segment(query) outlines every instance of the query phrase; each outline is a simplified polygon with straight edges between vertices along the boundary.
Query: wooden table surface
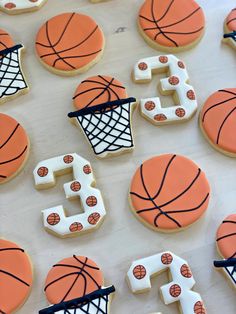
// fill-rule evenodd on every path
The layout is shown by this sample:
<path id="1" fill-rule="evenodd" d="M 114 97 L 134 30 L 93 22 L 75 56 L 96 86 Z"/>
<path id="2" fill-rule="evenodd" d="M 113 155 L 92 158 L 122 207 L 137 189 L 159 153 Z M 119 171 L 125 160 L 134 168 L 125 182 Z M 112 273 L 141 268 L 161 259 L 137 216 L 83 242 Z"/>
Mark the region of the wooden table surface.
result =
<path id="1" fill-rule="evenodd" d="M 160 311 L 164 314 L 178 313 L 177 305 L 165 306 L 159 297 L 158 288 L 168 280 L 165 273 L 153 280 L 153 287 L 150 292 L 142 295 L 134 296 L 127 287 L 125 276 L 132 260 L 151 255 L 164 250 L 170 250 L 187 260 L 191 266 L 196 282 L 195 290 L 199 292 L 204 300 L 210 314 L 236 314 L 235 292 L 223 275 L 213 268 L 213 260 L 219 258 L 215 246 L 215 232 L 220 223 L 228 214 L 236 212 L 236 161 L 217 152 L 208 145 L 198 128 L 197 115 L 189 122 L 179 125 L 156 127 L 141 117 L 137 110 L 134 114 L 133 121 L 136 148 L 133 153 L 105 160 L 97 160 L 82 134 L 67 118 L 67 113 L 72 110 L 72 96 L 77 85 L 88 76 L 99 74 L 108 74 L 116 77 L 126 85 L 130 95 L 138 98 L 155 95 L 156 81 L 148 85 L 135 85 L 130 78 L 132 67 L 138 59 L 161 54 L 149 47 L 139 35 L 136 28 L 136 15 L 143 0 L 114 0 L 98 4 L 92 4 L 86 0 L 51 0 L 38 12 L 15 16 L 1 15 L 0 26 L 11 33 L 17 43 L 23 43 L 27 49 L 23 62 L 24 70 L 31 87 L 30 93 L 0 106 L 1 111 L 14 117 L 22 123 L 30 136 L 31 144 L 31 154 L 25 168 L 15 179 L 0 187 L 0 231 L 2 237 L 17 242 L 30 254 L 34 267 L 34 284 L 32 294 L 19 313 L 35 313 L 47 305 L 43 290 L 44 281 L 48 271 L 52 265 L 61 259 L 75 254 L 88 256 L 96 261 L 104 271 L 107 286 L 114 283 L 117 291 L 111 307 L 111 314 L 147 314 Z M 128 206 L 128 189 L 133 173 L 142 161 L 156 155 L 169 152 L 184 155 L 196 161 L 206 173 L 212 188 L 212 192 L 209 209 L 204 217 L 191 228 L 175 234 L 162 234 L 151 231 L 135 219 Z M 69 202 L 64 199 L 63 184 L 71 179 L 69 175 L 60 177 L 55 188 L 38 192 L 34 188 L 32 171 L 39 161 L 71 152 L 76 152 L 91 161 L 97 178 L 97 185 L 102 191 L 107 209 L 107 215 L 103 225 L 97 231 L 83 236 L 70 239 L 60 239 L 47 233 L 42 226 L 41 210 L 61 203 L 69 209 L 70 214 L 78 212 L 78 202 Z M 94 17 L 104 30 L 107 42 L 103 59 L 85 74 L 70 78 L 60 77 L 52 74 L 40 65 L 34 54 L 34 38 L 41 24 L 49 18 L 65 11 L 75 11 L 85 13 Z M 197 47 L 178 56 L 186 62 L 192 84 L 197 92 L 200 107 L 209 95 L 218 89 L 236 86 L 235 51 L 228 46 L 221 43 L 223 21 L 228 12 L 235 6 L 235 1 L 199 0 L 205 12 L 207 21 L 206 33 L 203 39 Z M 125 32 L 116 32 L 121 27 Z"/>

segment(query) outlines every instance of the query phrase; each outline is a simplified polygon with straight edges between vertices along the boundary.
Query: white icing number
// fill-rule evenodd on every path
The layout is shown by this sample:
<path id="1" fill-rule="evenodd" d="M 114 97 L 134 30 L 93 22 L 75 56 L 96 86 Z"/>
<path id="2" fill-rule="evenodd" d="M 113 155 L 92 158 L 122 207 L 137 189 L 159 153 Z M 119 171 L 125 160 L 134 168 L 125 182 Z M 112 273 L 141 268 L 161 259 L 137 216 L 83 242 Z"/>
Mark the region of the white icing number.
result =
<path id="1" fill-rule="evenodd" d="M 160 80 L 160 92 L 164 95 L 175 93 L 173 98 L 177 98 L 179 103 L 165 108 L 161 106 L 161 102 L 159 97 L 148 98 L 146 99 L 141 99 L 140 103 L 142 115 L 150 120 L 153 124 L 159 125 L 171 122 L 178 122 L 188 120 L 193 116 L 197 109 L 197 103 L 195 93 L 193 87 L 188 84 L 189 77 L 186 69 L 184 63 L 173 55 L 163 55 L 142 59 L 135 64 L 134 71 L 134 80 L 138 83 L 143 83 L 151 81 L 153 72 L 169 72 L 169 77 Z"/>
<path id="2" fill-rule="evenodd" d="M 38 0 L 34 1 L 26 0 L 0 0 L 0 8 L 9 13 L 15 11 L 15 12 L 18 10 L 24 10 L 38 8 L 45 2 L 48 0 Z"/>
<path id="3" fill-rule="evenodd" d="M 180 301 L 181 309 L 183 314 L 194 314 L 198 313 L 205 314 L 206 312 L 200 295 L 197 293 L 191 290 L 196 282 L 186 261 L 170 252 L 164 252 L 145 258 L 133 262 L 128 272 L 127 277 L 129 284 L 133 293 L 140 293 L 151 289 L 151 277 L 169 268 L 172 280 L 173 281 L 160 288 L 165 304 L 170 304 L 177 301 Z"/>
<path id="4" fill-rule="evenodd" d="M 70 236 L 94 229 L 100 225 L 106 213 L 100 190 L 93 187 L 95 181 L 90 163 L 75 153 L 53 158 L 40 162 L 34 170 L 34 176 L 36 188 L 43 189 L 56 185 L 54 174 L 62 174 L 73 171 L 74 180 L 64 184 L 64 189 L 66 196 L 66 198 L 71 199 L 76 197 L 80 198 L 84 212 L 73 216 L 67 217 L 62 205 L 47 209 L 42 211 L 45 228 L 61 237 Z"/>

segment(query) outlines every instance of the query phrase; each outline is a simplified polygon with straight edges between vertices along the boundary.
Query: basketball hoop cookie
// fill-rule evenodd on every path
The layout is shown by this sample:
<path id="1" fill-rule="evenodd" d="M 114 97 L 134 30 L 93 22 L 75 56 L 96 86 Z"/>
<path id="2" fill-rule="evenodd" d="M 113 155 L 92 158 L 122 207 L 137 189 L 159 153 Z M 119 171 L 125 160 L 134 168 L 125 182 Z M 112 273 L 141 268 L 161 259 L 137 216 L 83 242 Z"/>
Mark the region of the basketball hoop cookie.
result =
<path id="1" fill-rule="evenodd" d="M 155 49 L 170 52 L 175 52 L 189 49 L 195 46 L 203 36 L 205 27 L 205 17 L 202 8 L 193 0 L 164 0 L 160 1 L 156 0 L 145 0 L 139 12 L 138 23 L 139 29 L 141 34 L 147 43 Z"/>
<path id="2" fill-rule="evenodd" d="M 193 291 L 192 289 L 195 283 L 190 267 L 186 261 L 178 256 L 170 252 L 163 252 L 149 257 L 143 258 L 133 262 L 127 274 L 127 278 L 128 284 L 132 292 L 136 294 L 139 293 L 143 293 L 151 289 L 151 278 L 165 271 L 168 271 L 171 282 L 161 287 L 160 288 L 161 295 L 163 300 L 166 305 L 176 302 L 180 302 L 180 312 L 183 314 L 207 314 L 201 297 L 199 293 Z"/>
<path id="3" fill-rule="evenodd" d="M 48 301 L 51 306 L 38 312 L 41 314 L 51 314 L 56 313 L 61 314 L 65 313 L 72 314 L 80 314 L 84 313 L 91 314 L 110 314 L 110 304 L 115 290 L 114 286 L 104 287 L 104 279 L 102 271 L 97 265 L 97 264 L 87 257 L 74 255 L 73 257 L 63 259 L 52 267 L 47 276 L 44 290 Z"/>
<path id="4" fill-rule="evenodd" d="M 77 89 L 73 98 L 74 104 L 76 111 L 68 114 L 69 117 L 72 118 L 76 125 L 80 126 L 91 146 L 96 156 L 102 158 L 121 154 L 125 152 L 129 152 L 134 148 L 131 117 L 136 104 L 136 99 L 128 96 L 127 92 L 123 84 L 114 78 L 107 76 L 98 75 L 89 78 L 81 82 Z"/>
<path id="5" fill-rule="evenodd" d="M 26 82 L 22 68 L 22 54 L 25 49 L 23 45 L 19 44 L 15 44 L 11 36 L 4 30 L 0 28 L 0 74 L 1 78 L 0 85 L 0 104 L 15 97 L 28 92 L 29 89 Z"/>
<path id="6" fill-rule="evenodd" d="M 216 92 L 211 95 L 204 104 L 199 117 L 200 127 L 205 137 L 208 141 L 215 149 L 228 156 L 232 157 L 236 157 L 236 140 L 234 135 L 236 131 L 236 88 L 230 88 L 228 89 L 223 89 Z"/>
<path id="7" fill-rule="evenodd" d="M 227 278 L 232 284 L 235 289 L 236 287 L 236 214 L 232 214 L 225 218 L 225 219 L 219 227 L 217 231 L 216 241 L 217 247 L 219 253 L 224 259 L 220 261 L 214 261 L 214 266 L 219 269 L 223 271 Z"/>
<path id="8" fill-rule="evenodd" d="M 0 126 L 1 124 L 0 133 L 0 184 L 5 183 L 13 178 L 21 171 L 25 164 L 28 158 L 29 152 L 29 145 L 30 147 L 29 139 L 25 131 L 21 125 L 13 118 L 0 112 Z"/>
<path id="9" fill-rule="evenodd" d="M 35 11 L 39 9 L 45 4 L 47 0 L 4 0 L 0 0 L 0 10 L 4 11 L 5 13 L 12 14 L 18 14 L 28 12 Z"/>
<path id="10" fill-rule="evenodd" d="M 224 32 L 223 41 L 228 44 L 235 49 L 236 49 L 236 8 L 234 8 L 229 14 L 226 19 L 224 23 Z"/>
<path id="11" fill-rule="evenodd" d="M 30 259 L 23 249 L 14 243 L 4 239 L 0 239 L 0 297 L 0 312 L 6 314 L 15 312 L 21 308 L 27 299 L 31 291 L 33 280 L 33 273 L 31 264 Z"/>
<path id="12" fill-rule="evenodd" d="M 105 39 L 102 31 L 95 21 L 91 17 L 77 13 L 65 13 L 54 17 L 47 21 L 39 30 L 36 39 L 36 52 L 39 59 L 44 66 L 50 71 L 56 74 L 67 76 L 70 76 L 85 72 L 100 60 L 101 56 L 102 56 L 105 44 Z"/>
<path id="13" fill-rule="evenodd" d="M 153 73 L 167 73 L 168 77 L 160 80 L 159 88 L 161 95 L 172 95 L 175 103 L 173 106 L 166 107 L 162 107 L 160 98 L 156 97 L 141 99 L 140 104 L 140 110 L 143 117 L 147 119 L 152 123 L 156 125 L 160 125 L 187 121 L 193 117 L 197 110 L 197 102 L 194 89 L 189 83 L 189 76 L 184 63 L 173 55 L 162 55 L 160 56 L 156 56 L 139 60 L 136 64 L 133 71 L 133 78 L 135 83 L 149 83 L 152 79 Z"/>
<path id="14" fill-rule="evenodd" d="M 64 184 L 64 189 L 67 200 L 79 198 L 84 211 L 83 213 L 71 216 L 67 216 L 65 210 L 62 205 L 56 206 L 42 211 L 43 215 L 44 226 L 47 231 L 59 237 L 69 237 L 79 235 L 86 232 L 92 231 L 100 226 L 106 214 L 106 212 L 101 193 L 98 189 L 95 188 L 95 180 L 90 163 L 86 160 L 75 153 L 52 158 L 41 162 L 35 168 L 34 173 L 35 185 L 37 189 L 44 189 L 52 187 L 56 185 L 55 176 L 58 175 L 62 175 L 73 171 L 73 181 Z"/>
<path id="15" fill-rule="evenodd" d="M 174 232 L 182 230 L 191 225 L 199 219 L 207 209 L 210 196 L 210 186 L 203 171 L 192 161 L 182 156 L 170 154 L 156 156 L 144 162 L 136 171 L 132 180 L 130 188 L 130 194 L 129 198 L 132 211 L 141 222 L 155 231 L 168 232 Z"/>

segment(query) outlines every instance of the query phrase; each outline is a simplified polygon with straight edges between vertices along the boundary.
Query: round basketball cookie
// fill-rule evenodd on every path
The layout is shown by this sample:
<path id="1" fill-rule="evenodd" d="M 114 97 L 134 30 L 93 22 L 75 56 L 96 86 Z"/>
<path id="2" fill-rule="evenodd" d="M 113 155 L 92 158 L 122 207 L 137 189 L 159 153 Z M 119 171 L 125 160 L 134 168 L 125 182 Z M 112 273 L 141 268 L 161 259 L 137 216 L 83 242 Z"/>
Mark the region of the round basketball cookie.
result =
<path id="1" fill-rule="evenodd" d="M 199 120 L 201 129 L 205 137 L 212 146 L 219 151 L 224 154 L 231 157 L 236 157 L 236 139 L 235 135 L 236 129 L 236 88 L 230 88 L 217 91 L 210 96 L 204 104 L 200 114 Z"/>
<path id="2" fill-rule="evenodd" d="M 11 117 L 7 115 L 0 113 L 0 126 L 1 124 L 0 133 L 0 184 L 4 183 L 16 176 L 23 167 L 24 166 L 29 154 L 29 147 L 30 145 L 28 137 L 25 131 L 21 125 L 17 121 Z"/>
<path id="3" fill-rule="evenodd" d="M 0 10 L 4 11 L 5 13 L 12 14 L 19 14 L 21 13 L 34 11 L 39 9 L 45 4 L 47 0 L 0 0 Z"/>
<path id="4" fill-rule="evenodd" d="M 70 76 L 85 72 L 96 63 L 99 61 L 103 53 L 105 43 L 105 39 L 102 31 L 95 21 L 91 17 L 77 13 L 64 13 L 54 17 L 47 21 L 39 30 L 36 39 L 36 53 L 42 63 L 47 69 L 56 74 Z"/>
<path id="5" fill-rule="evenodd" d="M 0 297 L 0 312 L 8 314 L 16 311 L 24 304 L 28 297 L 30 293 L 32 285 L 33 279 L 32 268 L 30 260 L 28 256 L 23 249 L 16 244 L 6 240 L 0 238 Z"/>
<path id="6" fill-rule="evenodd" d="M 230 45 L 231 46 L 235 49 L 236 49 L 236 8 L 234 8 L 228 15 L 224 23 L 224 37 L 223 41 Z"/>
<path id="7" fill-rule="evenodd" d="M 130 188 L 130 201 L 132 212 L 147 226 L 156 231 L 167 232 L 173 232 L 181 230 L 191 225 L 201 217 L 206 210 L 208 206 L 210 194 L 210 186 L 203 171 L 192 161 L 182 156 L 170 154 L 166 154 L 155 157 L 144 162 L 136 171 L 132 180 Z"/>
<path id="8" fill-rule="evenodd" d="M 175 52 L 192 48 L 194 46 L 198 43 L 204 34 L 205 22 L 204 14 L 202 8 L 193 0 L 145 0 L 139 12 L 138 25 L 141 34 L 149 45 L 156 49 L 171 52 Z"/>
<path id="9" fill-rule="evenodd" d="M 0 51 L 3 51 L 4 50 L 12 47 L 15 46 L 15 43 L 13 39 L 5 30 L 1 29 L 0 30 Z M 1 59 L 3 57 L 1 56 L 0 56 Z"/>

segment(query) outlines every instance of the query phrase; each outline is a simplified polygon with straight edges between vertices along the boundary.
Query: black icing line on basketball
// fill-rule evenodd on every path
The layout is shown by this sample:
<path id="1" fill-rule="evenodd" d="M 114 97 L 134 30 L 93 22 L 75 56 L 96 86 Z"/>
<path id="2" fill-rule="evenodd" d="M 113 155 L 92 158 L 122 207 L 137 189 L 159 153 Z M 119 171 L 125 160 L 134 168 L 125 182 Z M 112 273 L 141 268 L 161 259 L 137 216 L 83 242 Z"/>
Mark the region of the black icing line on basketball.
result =
<path id="1" fill-rule="evenodd" d="M 19 44 L 17 45 L 16 45 L 10 48 L 5 49 L 0 51 L 0 55 L 5 56 L 3 55 L 7 55 L 7 54 L 12 52 L 16 50 L 20 50 L 18 49 L 23 48 L 23 45 Z"/>
<path id="2" fill-rule="evenodd" d="M 4 143 L 3 141 L 3 143 L 0 147 L 1 150 L 8 142 L 14 134 L 20 125 L 19 123 L 18 123 L 12 132 L 6 140 Z"/>
<path id="3" fill-rule="evenodd" d="M 24 149 L 19 155 L 12 159 L 6 161 L 0 162 L 0 165 L 12 162 L 20 158 L 26 151 L 28 147 L 27 144 Z"/>
<path id="4" fill-rule="evenodd" d="M 116 100 L 114 101 L 108 102 L 91 107 L 90 107 L 75 111 L 76 112 L 70 112 L 68 115 L 69 118 L 74 118 L 80 116 L 87 115 L 85 114 L 90 114 L 96 111 L 102 111 L 109 107 L 118 106 L 129 103 L 136 102 L 136 99 L 132 97 L 129 98 Z"/>
<path id="5" fill-rule="evenodd" d="M 231 259 L 227 259 L 218 261 L 214 261 L 214 265 L 216 268 L 229 267 L 236 266 L 236 258 L 229 258 Z"/>
<path id="6" fill-rule="evenodd" d="M 81 307 L 94 300 L 100 297 L 107 296 L 115 292 L 115 288 L 114 286 L 110 286 L 110 287 L 102 289 L 97 290 L 91 293 L 80 298 L 75 299 L 68 301 L 59 303 L 45 309 L 40 310 L 39 313 L 40 314 L 52 314 L 56 312 L 58 312 L 62 310 L 72 309 L 75 307 L 81 306 Z"/>

